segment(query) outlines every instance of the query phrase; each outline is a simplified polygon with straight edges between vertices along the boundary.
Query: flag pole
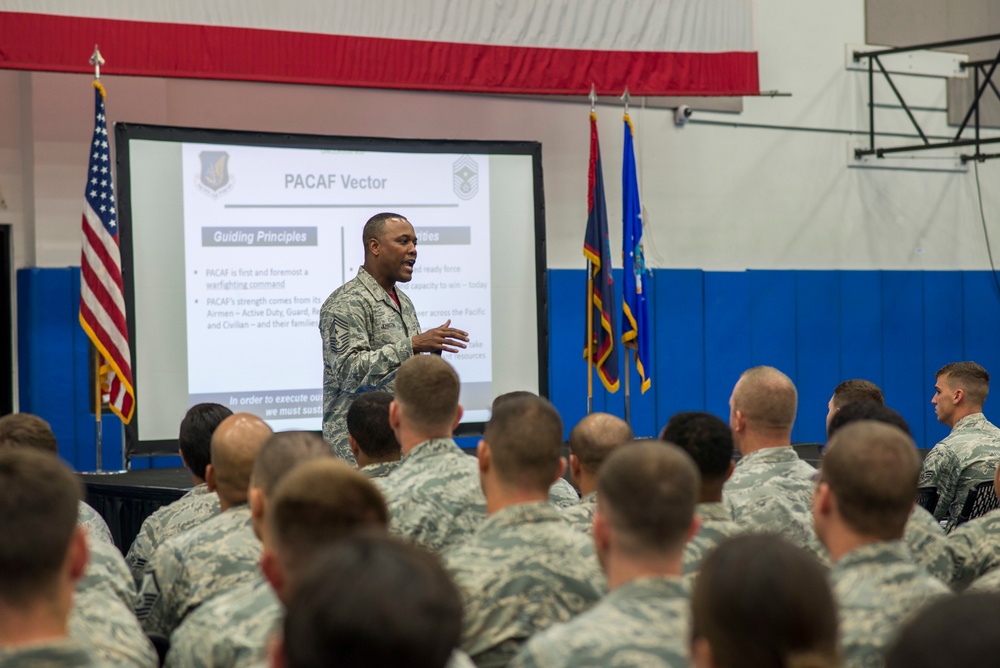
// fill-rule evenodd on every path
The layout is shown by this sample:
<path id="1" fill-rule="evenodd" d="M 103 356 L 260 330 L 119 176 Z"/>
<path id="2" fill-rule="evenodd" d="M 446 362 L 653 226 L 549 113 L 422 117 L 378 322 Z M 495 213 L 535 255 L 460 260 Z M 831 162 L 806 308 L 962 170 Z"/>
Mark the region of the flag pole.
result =
<path id="1" fill-rule="evenodd" d="M 631 427 L 630 382 L 629 367 L 630 367 L 628 346 L 624 345 L 624 351 L 625 363 L 624 367 L 625 411 L 625 421 Z M 624 117 L 627 119 L 629 115 L 630 95 L 627 85 L 620 99 L 624 101 Z M 629 267 L 625 266 L 622 271 L 629 271 Z"/>
<path id="2" fill-rule="evenodd" d="M 625 421 L 631 427 L 630 385 L 629 380 L 629 369 L 630 365 L 629 360 L 629 353 L 627 347 L 625 351 L 624 380 L 625 398 Z"/>
<path id="3" fill-rule="evenodd" d="M 586 332 L 587 342 L 587 367 L 588 371 L 587 398 L 587 414 L 590 415 L 593 409 L 593 381 L 594 363 L 593 356 L 594 350 L 593 341 L 594 337 L 593 332 L 593 294 L 594 284 L 591 261 L 588 258 L 587 265 L 587 328 Z"/>
<path id="4" fill-rule="evenodd" d="M 94 352 L 93 356 L 94 360 L 95 396 L 95 434 L 96 454 L 95 459 L 97 473 L 103 472 L 102 451 L 102 390 L 101 373 L 102 361 L 100 353 L 91 345 L 91 347 Z"/>
<path id="5" fill-rule="evenodd" d="M 587 335 L 588 378 L 587 399 L 587 416 L 593 412 L 593 383 L 594 363 L 593 356 L 594 352 L 593 311 L 593 293 L 594 287 L 592 262 L 588 258 L 587 263 Z M 593 83 L 589 95 L 591 115 L 595 114 L 597 98 L 595 85 Z"/>
<path id="6" fill-rule="evenodd" d="M 94 351 L 95 371 L 94 375 L 95 389 L 95 456 L 96 472 L 103 472 L 103 457 L 102 392 L 101 370 L 103 361 L 100 353 L 91 342 L 91 347 Z M 100 80 L 100 67 L 106 62 L 99 50 L 98 44 L 95 44 L 94 50 L 88 62 L 94 67 L 95 82 Z"/>

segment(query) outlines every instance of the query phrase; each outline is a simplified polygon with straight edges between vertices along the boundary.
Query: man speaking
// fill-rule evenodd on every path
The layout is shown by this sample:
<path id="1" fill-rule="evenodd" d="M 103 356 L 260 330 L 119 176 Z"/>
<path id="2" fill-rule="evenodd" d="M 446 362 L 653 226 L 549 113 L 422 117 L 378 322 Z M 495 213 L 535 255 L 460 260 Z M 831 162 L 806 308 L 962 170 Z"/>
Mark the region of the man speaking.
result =
<path id="1" fill-rule="evenodd" d="M 392 391 L 396 373 L 401 363 L 416 353 L 458 352 L 469 339 L 466 332 L 450 327 L 451 320 L 422 334 L 412 301 L 395 285 L 411 281 L 417 255 L 416 248 L 417 238 L 413 227 L 404 216 L 393 213 L 379 213 L 368 220 L 363 231 L 364 263 L 355 277 L 333 292 L 321 308 L 319 327 L 323 342 L 324 368 L 324 405 L 323 436 L 334 448 L 337 455 L 350 463 L 355 463 L 348 441 L 346 414 L 351 403 L 358 394 L 374 390 Z"/>

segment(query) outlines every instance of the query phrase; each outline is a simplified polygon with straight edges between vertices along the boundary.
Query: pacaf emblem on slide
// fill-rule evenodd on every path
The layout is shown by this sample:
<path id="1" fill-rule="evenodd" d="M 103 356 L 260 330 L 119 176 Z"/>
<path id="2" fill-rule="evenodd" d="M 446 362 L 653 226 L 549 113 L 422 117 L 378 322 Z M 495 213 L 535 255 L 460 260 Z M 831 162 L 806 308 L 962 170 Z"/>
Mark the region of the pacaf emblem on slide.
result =
<path id="1" fill-rule="evenodd" d="M 201 169 L 198 182 L 199 187 L 205 192 L 213 197 L 217 197 L 230 190 L 235 183 L 229 171 L 229 154 L 224 151 L 204 151 L 199 154 L 201 162 Z"/>
<path id="2" fill-rule="evenodd" d="M 478 163 L 467 155 L 463 155 L 453 165 L 453 186 L 455 194 L 460 198 L 464 200 L 469 200 L 477 194 L 478 190 Z"/>

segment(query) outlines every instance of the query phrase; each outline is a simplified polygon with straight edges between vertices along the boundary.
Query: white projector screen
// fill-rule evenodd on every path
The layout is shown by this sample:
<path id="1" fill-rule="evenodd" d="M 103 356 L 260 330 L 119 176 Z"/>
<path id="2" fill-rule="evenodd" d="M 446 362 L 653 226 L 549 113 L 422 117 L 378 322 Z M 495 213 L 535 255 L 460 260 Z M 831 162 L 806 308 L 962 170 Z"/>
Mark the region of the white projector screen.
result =
<path id="1" fill-rule="evenodd" d="M 320 306 L 332 291 L 354 276 L 363 260 L 362 228 L 369 217 L 385 210 L 405 215 L 416 228 L 418 257 L 412 282 L 398 285 L 413 301 L 423 330 L 448 321 L 471 334 L 468 350 L 444 356 L 462 377 L 463 433 L 480 433 L 494 396 L 517 389 L 547 394 L 544 213 L 540 144 L 533 142 L 484 142 L 275 135 L 117 123 L 116 128 L 120 234 L 137 403 L 135 418 L 125 431 L 131 454 L 175 451 L 179 422 L 191 404 L 214 402 L 261 416 L 276 430 L 321 430 L 323 365 L 318 319 Z"/>

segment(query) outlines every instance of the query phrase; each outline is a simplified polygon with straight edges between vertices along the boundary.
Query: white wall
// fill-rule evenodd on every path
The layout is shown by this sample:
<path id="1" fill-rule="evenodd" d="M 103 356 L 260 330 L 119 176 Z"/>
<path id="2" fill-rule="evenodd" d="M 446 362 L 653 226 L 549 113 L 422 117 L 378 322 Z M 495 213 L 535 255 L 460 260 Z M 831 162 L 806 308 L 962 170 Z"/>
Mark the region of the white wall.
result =
<path id="1" fill-rule="evenodd" d="M 987 269 L 988 265 L 972 174 L 847 169 L 847 143 L 863 140 L 838 134 L 697 124 L 697 120 L 864 131 L 868 128 L 866 75 L 844 69 L 845 44 L 864 42 L 864 1 L 758 0 L 756 22 L 762 88 L 792 92 L 792 98 L 747 98 L 742 115 L 696 112 L 690 125 L 675 129 L 670 110 L 642 109 L 642 99 L 633 99 L 642 194 L 647 224 L 647 262 L 653 266 L 723 270 L 752 268 Z M 114 77 L 114 46 L 101 44 L 109 61 L 104 70 L 110 121 L 305 133 L 405 137 L 535 140 L 543 144 L 550 268 L 580 268 L 585 217 L 589 106 L 584 100 L 531 100 L 484 96 L 204 81 Z M 93 103 L 89 76 L 0 71 L 0 186 L 9 206 L 0 221 L 14 223 L 17 266 L 64 266 L 79 264 L 80 211 Z M 620 220 L 621 109 L 617 104 L 598 107 L 610 219 Z M 899 82 L 911 103 L 944 108 L 946 91 L 943 79 L 908 79 Z M 1000 216 L 1000 164 L 989 162 L 980 167 L 988 223 Z M 879 111 L 879 129 L 908 132 L 903 112 Z M 942 133 L 945 113 L 920 113 L 936 135 Z M 620 244 L 620 226 L 612 224 L 612 244 Z M 889 102 L 888 90 L 880 84 L 875 97 Z M 997 247 L 1000 253 L 1000 225 L 994 225 Z"/>

